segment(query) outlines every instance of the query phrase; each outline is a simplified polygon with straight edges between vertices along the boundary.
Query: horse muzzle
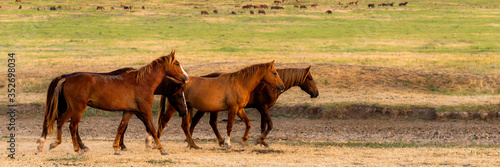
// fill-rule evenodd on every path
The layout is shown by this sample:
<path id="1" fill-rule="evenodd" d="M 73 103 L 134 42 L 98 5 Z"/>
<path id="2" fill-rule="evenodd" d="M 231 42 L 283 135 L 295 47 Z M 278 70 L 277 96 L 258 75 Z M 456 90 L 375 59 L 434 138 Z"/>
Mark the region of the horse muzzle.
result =
<path id="1" fill-rule="evenodd" d="M 182 83 L 184 84 L 189 82 L 189 77 L 185 76 L 182 76 L 181 79 Z"/>
<path id="2" fill-rule="evenodd" d="M 317 98 L 319 96 L 319 92 L 312 92 L 314 93 L 310 94 L 310 98 Z"/>
<path id="3" fill-rule="evenodd" d="M 283 86 L 277 86 L 276 88 L 278 92 L 282 93 L 283 91 L 284 93 L 285 87 Z"/>

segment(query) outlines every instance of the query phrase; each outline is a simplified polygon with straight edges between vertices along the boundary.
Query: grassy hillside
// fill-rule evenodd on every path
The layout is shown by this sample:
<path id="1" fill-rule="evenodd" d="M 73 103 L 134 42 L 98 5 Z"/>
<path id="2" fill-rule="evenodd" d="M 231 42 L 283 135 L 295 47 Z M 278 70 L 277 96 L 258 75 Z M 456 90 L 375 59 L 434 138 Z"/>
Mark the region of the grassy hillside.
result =
<path id="1" fill-rule="evenodd" d="M 223 70 L 231 71 L 252 63 L 275 60 L 286 67 L 293 67 L 295 63 L 304 66 L 312 63 L 318 84 L 329 93 L 346 89 L 338 85 L 347 80 L 360 82 L 361 86 L 370 87 L 375 75 L 359 78 L 360 74 L 346 78 L 334 78 L 332 68 L 315 69 L 315 65 L 340 66 L 346 65 L 381 68 L 389 71 L 408 70 L 426 81 L 404 80 L 410 85 L 428 84 L 409 88 L 428 94 L 453 95 L 495 95 L 499 93 L 500 71 L 500 2 L 478 0 L 437 2 L 433 1 L 409 1 L 408 6 L 381 7 L 376 5 L 382 1 L 359 1 L 359 5 L 338 5 L 338 1 L 303 0 L 299 3 L 287 0 L 283 5 L 284 10 L 266 10 L 266 15 L 250 15 L 248 10 L 235 5 L 262 4 L 272 5 L 270 0 L 237 1 L 222 0 L 218 1 L 175 1 L 171 0 L 161 1 L 146 0 L 140 1 L 58 1 L 24 0 L 20 4 L 13 1 L 1 2 L 0 16 L 0 53 L 16 52 L 20 90 L 30 96 L 42 97 L 49 81 L 57 75 L 77 71 L 108 71 L 127 66 L 138 67 L 173 49 L 177 50 L 178 58 L 192 76 Z M 375 88 L 381 91 L 393 88 L 395 83 L 381 83 Z M 463 84 L 459 90 L 449 84 L 456 79 Z M 121 3 L 134 6 L 132 10 L 119 9 Z M 48 7 L 61 5 L 63 9 L 51 12 Z M 307 5 L 309 9 L 297 9 L 293 5 Z M 451 73 L 451 78 L 442 78 L 441 72 Z M 96 11 L 97 5 L 106 7 L 104 11 Z M 7 61 L 0 61 L 1 69 L 5 69 Z M 376 7 L 372 9 L 367 7 L 367 3 L 375 3 Z M 199 15 L 202 10 L 209 11 L 210 15 Z M 326 15 L 325 10 L 333 10 L 333 15 Z M 387 73 L 396 79 L 399 73 Z M 320 4 L 315 8 L 309 7 L 312 3 Z M 213 9 L 219 10 L 219 14 L 212 14 Z M 494 98 L 492 103 L 498 103 L 498 98 Z M 5 79 L 1 79 L 1 85 L 5 85 Z M 237 15 L 229 15 L 234 10 Z M 23 6 L 22 10 L 17 9 L 19 5 Z M 358 87 L 347 87 L 352 90 Z M 145 6 L 145 10 L 139 8 Z"/>

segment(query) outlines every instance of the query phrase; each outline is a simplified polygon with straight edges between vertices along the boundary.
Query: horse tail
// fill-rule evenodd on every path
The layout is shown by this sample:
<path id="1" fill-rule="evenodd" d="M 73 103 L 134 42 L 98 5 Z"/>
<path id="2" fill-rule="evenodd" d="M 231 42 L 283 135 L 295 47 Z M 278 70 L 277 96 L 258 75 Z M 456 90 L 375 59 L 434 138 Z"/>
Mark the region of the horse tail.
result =
<path id="1" fill-rule="evenodd" d="M 63 85 L 66 79 L 61 77 L 56 77 L 51 83 L 49 87 L 49 91 L 47 94 L 46 110 L 43 129 L 47 129 L 48 134 L 50 134 L 53 132 L 55 120 L 57 119 L 58 115 L 59 97 L 62 91 Z"/>
<path id="2" fill-rule="evenodd" d="M 157 124 L 158 130 L 157 135 L 160 136 L 162 135 L 164 127 L 163 124 L 163 115 L 165 111 L 166 96 L 162 95 L 160 101 L 160 111 L 158 113 L 158 117 Z"/>

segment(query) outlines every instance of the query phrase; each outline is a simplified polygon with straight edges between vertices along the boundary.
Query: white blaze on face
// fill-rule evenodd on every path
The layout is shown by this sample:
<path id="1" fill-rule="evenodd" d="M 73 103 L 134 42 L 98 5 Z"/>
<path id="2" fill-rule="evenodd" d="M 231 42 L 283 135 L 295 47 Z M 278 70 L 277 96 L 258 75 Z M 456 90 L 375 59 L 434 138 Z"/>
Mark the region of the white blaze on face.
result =
<path id="1" fill-rule="evenodd" d="M 186 101 L 185 94 L 184 96 L 184 91 L 182 91 L 182 98 L 184 98 L 184 104 L 186 111 L 187 113 L 188 111 Z"/>
<path id="2" fill-rule="evenodd" d="M 188 75 L 182 67 L 183 66 L 179 65 L 183 73 L 187 78 L 188 76 Z"/>

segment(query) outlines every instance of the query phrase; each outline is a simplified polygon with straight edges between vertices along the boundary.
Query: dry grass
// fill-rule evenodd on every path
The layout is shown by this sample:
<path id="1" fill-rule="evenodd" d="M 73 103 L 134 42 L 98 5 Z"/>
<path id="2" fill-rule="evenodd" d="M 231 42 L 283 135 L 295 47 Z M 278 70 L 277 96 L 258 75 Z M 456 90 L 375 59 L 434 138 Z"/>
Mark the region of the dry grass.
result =
<path id="1" fill-rule="evenodd" d="M 222 149 L 212 142 L 198 144 L 204 148 L 200 150 L 186 149 L 184 143 L 179 141 L 162 141 L 170 155 L 161 156 L 158 151 L 152 151 L 144 150 L 143 140 L 129 140 L 129 151 L 123 152 L 121 156 L 114 155 L 111 147 L 112 141 L 99 139 L 88 139 L 86 143 L 92 151 L 82 156 L 73 153 L 71 144 L 67 142 L 63 143 L 56 149 L 40 153 L 36 151 L 35 138 L 17 138 L 17 160 L 6 159 L 5 151 L 1 153 L 1 166 L 74 166 L 155 166 L 159 165 L 178 166 L 296 166 L 398 166 L 438 166 L 442 165 L 459 166 L 500 166 L 500 160 L 496 157 L 500 156 L 497 148 L 439 148 L 435 147 L 399 148 L 340 147 L 336 146 L 317 147 L 308 144 L 292 146 L 285 143 L 272 145 L 272 149 L 253 145 L 242 147 L 237 145 L 231 150 Z M 63 141 L 69 141 L 66 137 Z"/>

